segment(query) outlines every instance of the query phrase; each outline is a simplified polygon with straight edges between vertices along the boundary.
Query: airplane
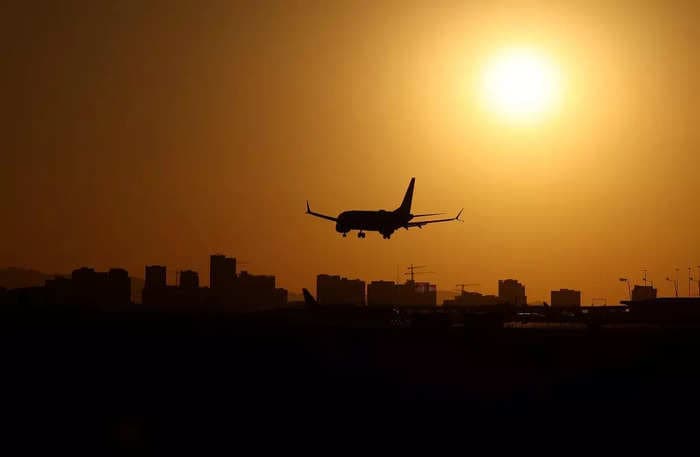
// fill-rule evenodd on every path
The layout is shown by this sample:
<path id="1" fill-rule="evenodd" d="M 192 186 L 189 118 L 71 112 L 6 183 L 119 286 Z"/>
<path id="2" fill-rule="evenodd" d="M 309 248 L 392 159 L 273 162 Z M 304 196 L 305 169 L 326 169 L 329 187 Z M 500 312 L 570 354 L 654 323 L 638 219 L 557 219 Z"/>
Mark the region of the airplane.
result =
<path id="1" fill-rule="evenodd" d="M 307 201 L 306 214 L 336 222 L 336 230 L 344 237 L 352 230 L 358 230 L 358 238 L 366 238 L 366 231 L 376 231 L 382 234 L 384 239 L 389 239 L 394 232 L 400 228 L 408 229 L 414 227 L 421 228 L 428 224 L 453 221 L 464 221 L 460 219 L 463 209 L 458 212 L 456 216 L 452 218 L 412 221 L 413 218 L 439 215 L 444 213 L 410 214 L 415 180 L 414 176 L 410 181 L 401 205 L 396 210 L 390 211 L 383 210 L 375 211 L 345 211 L 334 217 L 311 211 L 308 200 Z"/>

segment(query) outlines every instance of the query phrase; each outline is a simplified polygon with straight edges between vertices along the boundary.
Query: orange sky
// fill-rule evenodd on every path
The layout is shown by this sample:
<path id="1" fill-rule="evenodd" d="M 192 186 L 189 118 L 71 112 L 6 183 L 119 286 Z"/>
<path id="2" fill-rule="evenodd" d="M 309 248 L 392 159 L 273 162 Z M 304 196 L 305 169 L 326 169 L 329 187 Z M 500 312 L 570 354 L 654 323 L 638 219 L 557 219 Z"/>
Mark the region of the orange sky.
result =
<path id="1" fill-rule="evenodd" d="M 624 297 L 620 276 L 639 278 L 644 267 L 666 295 L 672 289 L 663 279 L 678 266 L 684 279 L 688 265 L 700 265 L 697 167 L 700 123 L 698 7 L 660 2 L 515 2 L 349 2 L 250 2 L 114 2 L 65 1 L 43 9 L 20 2 L 0 7 L 0 38 L 4 59 L 0 183 L 0 266 L 21 266 L 63 273 L 82 265 L 124 267 L 142 277 L 144 263 L 164 263 L 172 270 L 193 267 L 206 279 L 209 252 L 233 254 L 252 272 L 277 274 L 279 284 L 294 291 L 314 285 L 316 273 L 327 272 L 368 279 L 395 279 L 397 265 L 426 264 L 437 274 L 425 276 L 445 291 L 462 282 L 481 284 L 480 291 L 494 294 L 499 278 L 516 277 L 525 283 L 530 301 L 547 299 L 550 289 L 581 288 L 586 304 L 593 297 L 607 297 L 610 304 Z M 478 107 L 473 87 L 486 59 L 502 46 L 529 45 L 549 54 L 565 76 L 566 92 L 553 118 L 527 129 L 504 124 Z M 464 224 L 441 224 L 412 232 L 398 231 L 388 242 L 376 234 L 342 239 L 330 223 L 303 215 L 307 197 L 317 211 L 335 214 L 346 209 L 392 209 L 398 205 L 411 175 L 417 177 L 414 212 L 455 211 L 464 206 Z"/>

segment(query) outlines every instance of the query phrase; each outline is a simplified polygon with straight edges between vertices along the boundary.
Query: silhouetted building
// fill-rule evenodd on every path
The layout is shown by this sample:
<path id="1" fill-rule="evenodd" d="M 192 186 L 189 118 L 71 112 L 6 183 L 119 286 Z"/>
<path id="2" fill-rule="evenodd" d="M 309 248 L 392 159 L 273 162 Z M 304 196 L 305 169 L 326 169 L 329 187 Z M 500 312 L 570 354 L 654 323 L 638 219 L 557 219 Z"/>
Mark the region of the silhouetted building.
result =
<path id="1" fill-rule="evenodd" d="M 415 282 L 410 280 L 405 283 L 397 286 L 397 304 L 400 306 L 437 306 L 437 290 L 436 285 L 425 282 Z"/>
<path id="2" fill-rule="evenodd" d="M 506 279 L 504 280 L 499 280 L 498 285 L 498 297 L 503 303 L 515 306 L 527 306 L 527 299 L 524 285 L 513 279 Z"/>
<path id="3" fill-rule="evenodd" d="M 223 289 L 232 288 L 236 277 L 236 259 L 227 257 L 219 254 L 210 255 L 210 288 L 215 289 Z"/>
<path id="4" fill-rule="evenodd" d="M 144 288 L 150 289 L 161 288 L 166 288 L 166 278 L 167 270 L 165 266 L 157 265 L 145 266 L 145 279 Z"/>
<path id="5" fill-rule="evenodd" d="M 16 306 L 20 309 L 29 309 L 33 307 L 38 307 L 46 305 L 53 305 L 49 292 L 45 287 L 37 286 L 34 287 L 28 287 L 12 289 L 8 290 L 4 295 L 3 300 L 3 305 L 9 305 Z"/>
<path id="6" fill-rule="evenodd" d="M 358 279 L 351 280 L 343 277 L 321 274 L 317 276 L 317 300 L 320 305 L 365 305 L 365 283 Z"/>
<path id="7" fill-rule="evenodd" d="M 210 277 L 213 287 L 205 288 L 200 287 L 198 273 L 191 270 L 180 271 L 178 285 L 169 287 L 165 283 L 165 266 L 147 267 L 147 281 L 143 291 L 143 306 L 160 308 L 165 310 L 212 309 L 224 311 L 251 311 L 284 307 L 287 303 L 287 290 L 276 287 L 274 275 L 254 275 L 244 271 L 237 275 L 236 270 L 236 260 L 222 255 L 211 255 L 210 260 Z M 150 287 L 153 283 L 157 286 Z"/>
<path id="8" fill-rule="evenodd" d="M 562 289 L 556 291 L 551 291 L 551 304 L 552 308 L 580 308 L 581 304 L 581 292 L 576 290 Z"/>
<path id="9" fill-rule="evenodd" d="M 492 295 L 482 295 L 481 293 L 465 291 L 463 291 L 453 299 L 443 301 L 443 306 L 449 307 L 449 306 L 472 307 L 495 306 L 501 303 L 500 299 L 496 296 Z"/>
<path id="10" fill-rule="evenodd" d="M 199 288 L 199 276 L 197 272 L 190 270 L 185 270 L 180 273 L 180 281 L 179 286 L 183 289 L 195 289 Z"/>
<path id="11" fill-rule="evenodd" d="M 700 324 L 700 297 L 655 297 L 654 298 L 639 300 L 627 300 L 620 302 L 629 308 L 629 315 L 633 320 L 638 322 L 661 323 L 665 325 L 684 326 L 691 325 L 695 326 Z M 657 292 L 655 290 L 645 292 L 650 294 Z"/>
<path id="12" fill-rule="evenodd" d="M 640 301 L 653 300 L 657 298 L 657 289 L 652 286 L 647 286 L 635 285 L 632 291 L 631 301 Z"/>
<path id="13" fill-rule="evenodd" d="M 108 271 L 107 276 L 107 293 L 110 297 L 110 301 L 114 304 L 123 304 L 128 305 L 131 301 L 131 280 L 127 271 L 124 269 L 113 268 Z"/>
<path id="14" fill-rule="evenodd" d="M 127 271 L 123 269 L 113 268 L 106 272 L 97 272 L 93 269 L 84 267 L 71 272 L 71 300 L 73 304 L 80 305 L 96 305 L 112 307 L 122 307 L 130 304 L 131 298 L 131 281 Z M 68 287 L 65 283 L 61 284 L 60 280 L 49 284 L 49 287 L 53 286 L 61 288 Z"/>
<path id="15" fill-rule="evenodd" d="M 437 302 L 437 291 L 435 285 L 425 282 L 417 282 L 408 280 L 405 284 L 396 284 L 391 281 L 374 281 L 369 284 L 367 288 L 367 305 L 373 305 L 417 306 L 436 306 Z"/>
<path id="16" fill-rule="evenodd" d="M 167 276 L 167 267 L 160 265 L 151 265 L 145 267 L 145 278 L 144 287 L 142 291 L 142 305 L 147 306 L 166 305 L 172 298 L 168 292 L 168 288 L 166 280 Z"/>
<path id="17" fill-rule="evenodd" d="M 376 305 L 392 305 L 396 304 L 397 296 L 396 284 L 392 281 L 383 281 L 372 281 L 367 286 L 367 304 L 371 306 Z"/>
<path id="18" fill-rule="evenodd" d="M 58 305 L 71 305 L 74 299 L 73 282 L 71 278 L 58 276 L 56 277 L 45 281 L 45 288 L 48 292 L 48 296 L 52 298 L 52 303 Z"/>
<path id="19" fill-rule="evenodd" d="M 269 309 L 284 307 L 287 303 L 287 290 L 275 287 L 275 276 L 267 275 L 254 275 L 243 270 L 234 283 L 233 294 L 233 302 L 237 310 Z"/>
<path id="20" fill-rule="evenodd" d="M 23 288 L 10 290 L 5 293 L 4 302 L 10 304 L 25 306 L 33 305 L 42 306 L 67 305 L 81 307 L 95 307 L 105 309 L 122 309 L 131 304 L 131 279 L 125 269 L 111 269 L 106 272 L 97 272 L 91 268 L 84 267 L 73 271 L 70 278 L 60 276 L 46 280 L 44 286 Z"/>

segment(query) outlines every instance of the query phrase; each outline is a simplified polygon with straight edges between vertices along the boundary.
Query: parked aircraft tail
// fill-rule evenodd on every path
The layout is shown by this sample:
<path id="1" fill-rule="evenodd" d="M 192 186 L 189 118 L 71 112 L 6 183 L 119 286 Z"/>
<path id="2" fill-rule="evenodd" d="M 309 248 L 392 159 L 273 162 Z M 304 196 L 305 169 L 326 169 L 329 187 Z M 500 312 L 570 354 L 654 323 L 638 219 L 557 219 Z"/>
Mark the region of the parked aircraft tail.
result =
<path id="1" fill-rule="evenodd" d="M 303 288 L 302 291 L 304 297 L 305 305 L 308 307 L 314 307 L 318 306 L 318 304 L 316 300 L 309 291 L 305 288 Z"/>

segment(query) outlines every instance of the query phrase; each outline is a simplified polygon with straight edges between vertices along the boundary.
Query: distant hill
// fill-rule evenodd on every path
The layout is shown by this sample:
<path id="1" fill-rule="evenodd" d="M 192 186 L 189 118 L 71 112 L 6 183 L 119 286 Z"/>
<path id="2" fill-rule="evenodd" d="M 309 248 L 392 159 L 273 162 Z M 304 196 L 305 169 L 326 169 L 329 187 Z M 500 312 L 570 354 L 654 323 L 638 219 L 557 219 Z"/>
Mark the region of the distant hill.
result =
<path id="1" fill-rule="evenodd" d="M 71 276 L 68 274 L 48 274 L 36 270 L 12 267 L 0 268 L 0 288 L 11 289 L 29 287 L 43 286 L 46 280 L 52 279 L 57 276 Z M 141 298 L 144 281 L 142 278 L 131 277 L 132 295 L 136 303 L 141 303 Z"/>
<path id="2" fill-rule="evenodd" d="M 0 287 L 10 289 L 28 287 L 43 286 L 46 280 L 54 278 L 56 275 L 52 274 L 48 274 L 34 270 L 20 268 L 11 267 L 0 269 Z"/>

